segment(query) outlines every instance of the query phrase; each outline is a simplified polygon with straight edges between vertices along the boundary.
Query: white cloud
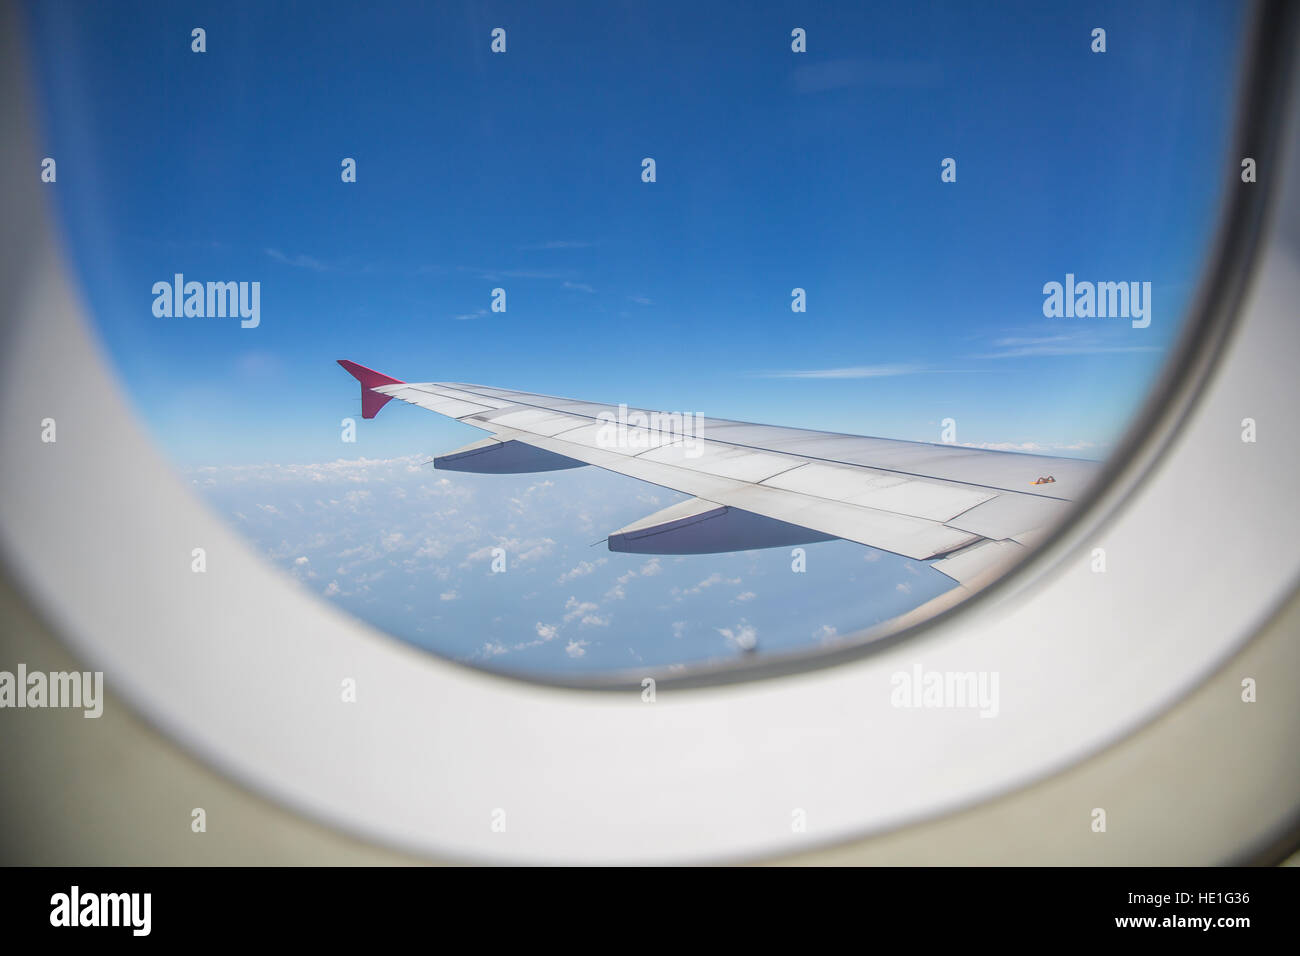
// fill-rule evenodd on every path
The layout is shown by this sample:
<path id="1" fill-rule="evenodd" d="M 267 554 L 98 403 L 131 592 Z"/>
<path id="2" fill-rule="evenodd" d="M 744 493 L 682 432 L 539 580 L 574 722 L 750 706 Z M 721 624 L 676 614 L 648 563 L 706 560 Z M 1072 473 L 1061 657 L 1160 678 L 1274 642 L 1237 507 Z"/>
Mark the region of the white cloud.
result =
<path id="1" fill-rule="evenodd" d="M 581 617 L 599 609 L 598 605 L 592 602 L 579 602 L 574 596 L 570 596 L 565 603 L 566 612 L 564 616 L 564 621 L 568 622 Z"/>
<path id="2" fill-rule="evenodd" d="M 550 537 L 525 543 L 516 560 L 521 563 L 525 563 L 546 555 L 550 554 L 555 543 Z"/>
<path id="3" fill-rule="evenodd" d="M 1046 453 L 1060 451 L 1088 451 L 1097 450 L 1104 447 L 1097 443 L 1085 441 L 1076 441 L 1067 443 L 1015 442 L 959 442 L 961 446 L 981 449 L 1030 453 Z"/>
<path id="4" fill-rule="evenodd" d="M 1041 336 L 1015 336 L 998 339 L 993 343 L 996 351 L 971 357 L 981 359 L 997 359 L 1026 357 L 1155 352 L 1160 351 L 1157 346 L 1127 344 L 1123 345 L 1109 344 L 1094 331 L 1086 330 L 1079 332 Z"/>
<path id="5" fill-rule="evenodd" d="M 757 644 L 757 630 L 744 620 L 735 628 L 716 628 L 717 633 L 723 636 L 732 646 L 745 651 L 753 650 Z"/>
<path id="6" fill-rule="evenodd" d="M 444 539 L 441 540 L 426 536 L 413 555 L 418 558 L 441 558 L 446 556 L 450 549 L 450 543 Z"/>
<path id="7" fill-rule="evenodd" d="M 594 562 L 584 561 L 580 561 L 578 565 L 563 574 L 557 579 L 557 583 L 561 584 L 566 583 L 580 577 L 588 575 L 607 562 L 608 558 L 600 558 Z"/>
<path id="8" fill-rule="evenodd" d="M 717 584 L 722 583 L 737 585 L 741 583 L 741 579 L 737 578 L 725 579 L 718 571 L 712 574 L 693 587 L 678 591 L 674 588 L 674 593 L 680 593 L 680 595 L 696 595 Z"/>
<path id="9" fill-rule="evenodd" d="M 558 629 L 556 626 L 544 624 L 542 621 L 535 624 L 536 639 L 529 641 L 519 643 L 514 646 L 514 650 L 523 650 L 539 646 L 552 640 L 558 635 Z"/>
<path id="10" fill-rule="evenodd" d="M 859 379 L 908 375 L 929 371 L 926 367 L 912 364 L 892 364 L 894 365 L 860 366 L 805 370 L 782 371 L 761 373 L 760 377 L 771 378 L 814 379 Z"/>
<path id="11" fill-rule="evenodd" d="M 264 250 L 265 254 L 274 261 L 299 268 L 304 268 L 316 271 L 327 271 L 327 265 L 312 257 L 301 254 L 289 256 L 276 249 L 269 248 Z"/>
<path id="12" fill-rule="evenodd" d="M 575 659 L 583 657 L 586 654 L 585 647 L 590 646 L 590 642 L 578 640 L 571 640 L 566 646 L 565 651 L 568 656 Z"/>
<path id="13" fill-rule="evenodd" d="M 296 464 L 265 463 L 246 465 L 200 466 L 189 470 L 190 474 L 204 479 L 216 478 L 235 483 L 309 481 L 313 482 L 342 481 L 357 483 L 389 480 L 401 474 L 410 474 L 422 472 L 426 456 L 413 455 L 387 459 L 338 459 L 327 462 Z M 448 493 L 452 491 L 469 491 L 465 485 L 455 488 L 445 479 L 430 484 L 435 493 Z"/>
<path id="14" fill-rule="evenodd" d="M 625 598 L 627 593 L 624 586 L 637 577 L 652 577 L 661 573 L 662 569 L 660 559 L 656 557 L 649 560 L 638 569 L 630 569 L 616 579 L 616 584 L 605 595 L 606 600 L 620 600 Z"/>

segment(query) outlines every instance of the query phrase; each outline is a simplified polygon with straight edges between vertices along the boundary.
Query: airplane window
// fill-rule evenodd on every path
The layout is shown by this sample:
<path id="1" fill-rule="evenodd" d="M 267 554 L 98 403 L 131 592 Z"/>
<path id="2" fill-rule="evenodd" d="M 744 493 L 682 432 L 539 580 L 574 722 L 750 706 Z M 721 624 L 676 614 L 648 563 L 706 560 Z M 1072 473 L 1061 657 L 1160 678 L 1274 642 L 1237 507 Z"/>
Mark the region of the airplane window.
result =
<path id="1" fill-rule="evenodd" d="M 30 58 L 45 132 L 43 171 L 98 339 L 152 437 L 200 496 L 272 564 L 307 590 L 400 639 L 470 665 L 550 680 L 721 667 L 866 642 L 979 591 L 1030 552 L 1082 500 L 1145 406 L 1180 337 L 1227 190 L 1255 172 L 1229 149 L 1245 10 L 1235 2 L 1125 5 L 821 5 L 795 13 L 785 6 L 520 7 L 500 15 L 474 3 L 184 10 L 143 4 L 41 3 L 27 6 Z"/>

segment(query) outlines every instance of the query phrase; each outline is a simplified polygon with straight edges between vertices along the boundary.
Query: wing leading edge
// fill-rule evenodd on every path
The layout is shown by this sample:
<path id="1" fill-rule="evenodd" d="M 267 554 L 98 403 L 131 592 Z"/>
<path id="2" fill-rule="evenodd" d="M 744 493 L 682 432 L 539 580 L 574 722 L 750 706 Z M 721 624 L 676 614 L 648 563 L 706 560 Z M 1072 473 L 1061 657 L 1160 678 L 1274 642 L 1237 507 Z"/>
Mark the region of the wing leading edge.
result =
<path id="1" fill-rule="evenodd" d="M 964 447 L 884 439 L 687 416 L 461 383 L 406 383 L 342 359 L 339 363 L 361 383 L 364 418 L 372 418 L 391 398 L 422 407 L 486 431 L 492 436 L 434 459 L 436 469 L 495 474 L 537 472 L 592 465 L 688 494 L 692 498 L 608 534 L 609 550 L 634 553 L 695 554 L 794 545 L 841 538 L 932 564 L 966 589 L 978 589 L 1016 561 L 1063 517 L 1096 476 L 1097 462 Z"/>

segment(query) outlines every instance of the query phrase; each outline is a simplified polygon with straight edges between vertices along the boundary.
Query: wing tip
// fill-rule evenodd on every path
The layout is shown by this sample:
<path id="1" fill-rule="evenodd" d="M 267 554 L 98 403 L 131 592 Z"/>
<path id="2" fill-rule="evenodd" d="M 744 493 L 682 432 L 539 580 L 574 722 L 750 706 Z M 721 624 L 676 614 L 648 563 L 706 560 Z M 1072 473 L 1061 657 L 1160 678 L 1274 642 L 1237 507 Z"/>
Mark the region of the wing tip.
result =
<path id="1" fill-rule="evenodd" d="M 402 381 L 346 359 L 337 359 L 337 363 L 367 388 L 373 387 L 377 385 L 398 384 L 406 384 Z"/>
<path id="2" fill-rule="evenodd" d="M 346 359 L 340 359 L 336 362 L 361 384 L 363 419 L 372 419 L 385 404 L 390 400 L 388 396 L 372 391 L 376 386 L 386 385 L 405 384 L 402 381 Z"/>

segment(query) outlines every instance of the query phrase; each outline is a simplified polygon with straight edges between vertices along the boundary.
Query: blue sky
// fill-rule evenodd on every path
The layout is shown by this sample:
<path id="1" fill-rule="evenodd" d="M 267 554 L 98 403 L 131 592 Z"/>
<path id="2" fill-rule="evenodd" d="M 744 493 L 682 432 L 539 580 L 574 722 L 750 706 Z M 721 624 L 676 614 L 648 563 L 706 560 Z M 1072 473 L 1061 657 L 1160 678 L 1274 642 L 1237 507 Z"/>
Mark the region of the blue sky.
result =
<path id="1" fill-rule="evenodd" d="M 588 4 L 552 14 L 536 4 L 367 6 L 227 5 L 34 4 L 36 33 L 51 59 L 41 75 L 68 234 L 105 339 L 144 415 L 183 462 L 313 460 L 338 451 L 338 416 L 356 406 L 354 388 L 332 360 L 345 356 L 407 380 L 474 381 L 599 400 L 933 441 L 940 417 L 957 417 L 962 441 L 1068 443 L 1113 440 L 1148 382 L 1161 354 L 1094 350 L 1165 346 L 1176 329 L 1217 205 L 1238 13 L 1235 3 L 1057 8 L 1053 5 L 834 6 L 760 5 L 743 16 L 702 5 Z M 1154 324 L 1135 333 L 1107 320 L 1050 323 L 1041 316 L 1042 284 L 1065 274 L 1153 281 Z M 261 281 L 263 323 L 254 331 L 216 320 L 156 320 L 149 288 L 179 270 L 194 279 Z M 366 431 L 367 452 L 404 453 L 431 416 L 401 415 Z M 1077 336 L 1074 354 L 994 359 L 1006 339 L 1040 339 Z M 886 378 L 770 379 L 762 373 L 878 366 L 919 370 Z M 493 287 L 507 288 L 508 312 L 457 321 L 486 307 Z M 1108 27 L 1108 53 L 1089 52 L 1089 29 Z M 789 51 L 791 25 L 808 30 L 810 52 Z M 204 23 L 209 52 L 190 53 L 189 30 Z M 489 30 L 507 27 L 508 53 L 489 53 Z M 939 182 L 939 161 L 957 158 L 958 183 Z M 790 312 L 790 289 L 808 289 L 808 313 Z M 358 183 L 340 182 L 342 157 L 358 159 Z M 640 182 L 642 157 L 656 157 L 658 182 Z"/>
<path id="2" fill-rule="evenodd" d="M 452 449 L 481 434 L 417 409 L 392 405 L 343 445 L 339 420 L 360 413 L 356 385 L 333 361 L 347 357 L 403 379 L 475 382 L 607 402 L 871 435 L 937 441 L 942 418 L 956 418 L 959 441 L 1102 458 L 1135 411 L 1179 328 L 1221 198 L 1241 13 L 1238 3 L 993 4 L 422 4 L 103 4 L 48 2 L 28 6 L 48 152 L 60 164 L 52 192 L 97 330 L 143 420 L 181 468 L 305 465 L 361 456 L 388 462 Z M 1152 282 L 1152 326 L 1133 330 L 1125 319 L 1045 319 L 1042 286 L 1070 272 L 1085 280 Z M 151 286 L 179 272 L 196 281 L 260 281 L 262 322 L 153 316 Z M 507 29 L 507 53 L 489 52 L 490 30 Z M 507 289 L 507 312 L 487 312 L 494 287 Z M 807 30 L 808 53 L 790 51 L 791 28 Z M 1106 28 L 1108 52 L 1091 53 L 1090 30 Z M 357 183 L 340 182 L 342 158 L 357 159 Z M 808 312 L 791 313 L 792 288 L 807 289 Z M 207 53 L 190 52 L 190 30 L 207 30 Z M 957 159 L 957 183 L 939 181 L 944 157 Z M 642 157 L 656 159 L 657 182 L 641 182 Z"/>

